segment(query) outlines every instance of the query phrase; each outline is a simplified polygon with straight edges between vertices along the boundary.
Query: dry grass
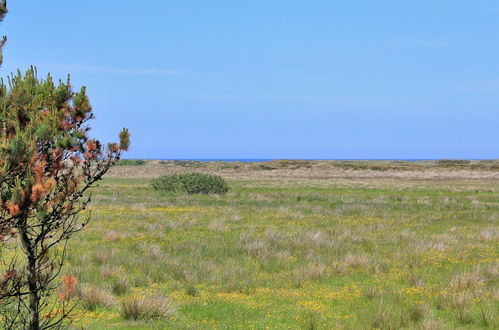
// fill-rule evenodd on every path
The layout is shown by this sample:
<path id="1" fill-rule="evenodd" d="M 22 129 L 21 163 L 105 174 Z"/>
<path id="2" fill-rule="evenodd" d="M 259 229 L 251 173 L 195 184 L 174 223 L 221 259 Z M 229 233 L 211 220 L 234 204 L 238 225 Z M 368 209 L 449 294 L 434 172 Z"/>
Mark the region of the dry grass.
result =
<path id="1" fill-rule="evenodd" d="M 499 238 L 499 231 L 495 228 L 489 227 L 491 228 L 487 228 L 483 229 L 479 232 L 478 239 L 482 241 L 487 241 L 498 240 Z"/>
<path id="2" fill-rule="evenodd" d="M 476 289 L 482 285 L 486 282 L 486 278 L 483 271 L 480 266 L 475 268 L 475 269 L 469 272 L 464 272 L 456 275 L 450 282 L 450 287 L 455 291 L 472 290 Z"/>
<path id="3" fill-rule="evenodd" d="M 110 278 L 117 277 L 122 273 L 120 268 L 116 266 L 111 266 L 107 264 L 106 264 L 99 267 L 99 275 L 103 278 Z"/>
<path id="4" fill-rule="evenodd" d="M 149 296 L 133 296 L 121 300 L 120 305 L 120 311 L 123 318 L 127 320 L 158 319 L 166 319 L 171 317 L 175 311 L 171 302 L 167 297 L 159 295 L 153 295 Z"/>
<path id="5" fill-rule="evenodd" d="M 82 287 L 79 287 L 77 291 L 82 307 L 88 310 L 93 311 L 100 307 L 113 307 L 116 303 L 116 298 L 113 294 L 109 289 L 101 288 L 91 285 L 86 285 Z"/>
<path id="6" fill-rule="evenodd" d="M 158 161 L 148 161 L 144 166 L 118 166 L 113 168 L 106 177 L 113 178 L 152 178 L 164 175 L 191 172 L 200 172 L 223 176 L 225 178 L 252 179 L 333 179 L 371 179 L 444 180 L 499 180 L 499 161 L 494 162 L 492 166 L 477 162 L 467 166 L 440 166 L 432 162 L 401 162 L 379 161 L 287 161 L 303 164 L 289 164 L 285 161 L 275 161 L 251 163 L 199 162 L 190 167 L 181 162 L 171 163 L 167 165 L 162 164 Z"/>
<path id="7" fill-rule="evenodd" d="M 113 257 L 113 253 L 111 251 L 107 250 L 99 250 L 94 256 L 94 262 L 98 265 L 104 265 L 108 263 Z"/>
<path id="8" fill-rule="evenodd" d="M 111 243 L 115 242 L 119 240 L 125 239 L 130 235 L 123 233 L 119 232 L 115 230 L 109 230 L 105 232 L 104 236 L 104 240 Z"/>
<path id="9" fill-rule="evenodd" d="M 327 273 L 327 268 L 325 264 L 321 263 L 312 263 L 298 269 L 294 271 L 294 281 L 299 284 L 309 281 L 319 280 L 324 277 Z"/>
<path id="10" fill-rule="evenodd" d="M 229 227 L 228 226 L 225 222 L 224 220 L 219 219 L 217 220 L 211 221 L 208 225 L 208 229 L 215 231 L 224 232 L 228 231 Z"/>
<path id="11" fill-rule="evenodd" d="M 426 319 L 421 323 L 420 328 L 420 330 L 439 330 L 444 329 L 444 326 L 441 321 L 434 320 L 430 319 Z"/>
<path id="12" fill-rule="evenodd" d="M 342 263 L 345 267 L 350 268 L 363 269 L 367 269 L 369 266 L 371 261 L 369 256 L 349 253 L 344 258 Z"/>

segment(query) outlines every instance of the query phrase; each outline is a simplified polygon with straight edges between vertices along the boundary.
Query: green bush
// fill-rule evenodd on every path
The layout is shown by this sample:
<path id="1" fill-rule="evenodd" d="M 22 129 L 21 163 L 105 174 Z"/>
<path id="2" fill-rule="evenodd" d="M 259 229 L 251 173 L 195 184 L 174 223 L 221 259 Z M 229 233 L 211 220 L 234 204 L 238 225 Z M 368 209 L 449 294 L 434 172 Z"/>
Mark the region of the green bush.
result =
<path id="1" fill-rule="evenodd" d="M 470 165 L 471 163 L 471 161 L 470 160 L 460 159 L 440 159 L 436 161 L 436 164 L 440 166 L 457 166 Z"/>
<path id="2" fill-rule="evenodd" d="M 152 187 L 156 190 L 174 193 L 201 194 L 208 194 L 212 193 L 217 194 L 224 194 L 228 192 L 229 187 L 225 180 L 222 177 L 214 175 L 199 173 L 188 173 L 186 174 L 175 174 L 163 176 L 152 180 L 151 183 Z"/>
<path id="3" fill-rule="evenodd" d="M 145 160 L 137 159 L 120 159 L 117 163 L 116 165 L 122 166 L 127 165 L 136 166 L 141 165 L 145 165 L 146 163 L 146 161 Z"/>

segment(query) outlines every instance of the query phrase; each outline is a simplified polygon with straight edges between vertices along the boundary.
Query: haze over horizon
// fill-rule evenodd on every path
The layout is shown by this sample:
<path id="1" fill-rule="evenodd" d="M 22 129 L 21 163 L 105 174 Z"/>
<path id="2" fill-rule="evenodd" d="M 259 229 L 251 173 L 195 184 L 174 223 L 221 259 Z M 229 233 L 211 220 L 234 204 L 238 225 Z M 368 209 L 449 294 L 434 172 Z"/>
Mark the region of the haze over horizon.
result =
<path id="1" fill-rule="evenodd" d="M 429 159 L 450 158 L 499 159 L 499 2 L 489 0 L 426 0 L 402 2 L 393 0 L 371 1 L 231 1 L 150 1 L 139 6 L 136 1 L 49 1 L 39 2 L 9 2 L 9 13 L 0 29 L 9 39 L 5 48 L 1 76 L 36 65 L 41 77 L 50 71 L 54 77 L 64 79 L 70 72 L 74 88 L 86 84 L 96 117 L 91 123 L 93 135 L 103 141 L 114 141 L 121 127 L 128 127 L 132 134 L 132 147 L 126 158 L 171 159 L 275 159 L 279 158 L 336 159 Z"/>

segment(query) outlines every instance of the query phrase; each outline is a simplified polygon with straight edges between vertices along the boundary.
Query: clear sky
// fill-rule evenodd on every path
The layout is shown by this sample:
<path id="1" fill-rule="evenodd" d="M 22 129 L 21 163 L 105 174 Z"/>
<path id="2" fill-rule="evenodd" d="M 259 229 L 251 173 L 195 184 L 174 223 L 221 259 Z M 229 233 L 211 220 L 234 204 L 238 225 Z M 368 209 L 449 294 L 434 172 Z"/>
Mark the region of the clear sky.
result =
<path id="1" fill-rule="evenodd" d="M 16 69 L 36 65 L 41 73 L 52 72 L 54 76 L 63 78 L 70 72 L 75 86 L 87 85 L 96 116 L 92 124 L 94 135 L 104 141 L 114 140 L 121 127 L 129 127 L 132 134 L 132 146 L 127 158 L 160 158 L 167 159 L 208 158 L 499 158 L 499 0 L 271 0 L 148 0 L 11 1 L 10 11 L 0 30 L 10 38 L 4 52 L 3 76 Z"/>

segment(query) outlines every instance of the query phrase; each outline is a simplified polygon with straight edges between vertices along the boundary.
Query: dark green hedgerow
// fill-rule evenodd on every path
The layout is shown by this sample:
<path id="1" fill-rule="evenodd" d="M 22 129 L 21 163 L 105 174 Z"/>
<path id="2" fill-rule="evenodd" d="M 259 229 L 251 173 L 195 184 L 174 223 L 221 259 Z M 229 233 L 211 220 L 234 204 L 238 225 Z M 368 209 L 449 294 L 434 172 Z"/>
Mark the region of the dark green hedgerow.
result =
<path id="1" fill-rule="evenodd" d="M 116 165 L 121 166 L 126 166 L 126 165 L 130 166 L 134 166 L 145 165 L 146 163 L 146 161 L 141 159 L 120 159 L 117 163 Z"/>
<path id="2" fill-rule="evenodd" d="M 214 175 L 199 173 L 187 173 L 185 174 L 174 174 L 162 176 L 151 181 L 151 185 L 155 190 L 173 193 L 202 194 L 224 194 L 229 191 L 229 187 L 226 181 L 222 177 Z"/>

